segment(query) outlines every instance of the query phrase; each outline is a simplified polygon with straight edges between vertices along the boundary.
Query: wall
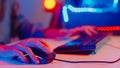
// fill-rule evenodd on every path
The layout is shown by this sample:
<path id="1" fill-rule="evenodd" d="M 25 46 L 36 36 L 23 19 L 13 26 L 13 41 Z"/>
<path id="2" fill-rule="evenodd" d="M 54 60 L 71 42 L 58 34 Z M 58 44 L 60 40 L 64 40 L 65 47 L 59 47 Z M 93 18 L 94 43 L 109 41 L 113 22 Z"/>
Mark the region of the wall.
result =
<path id="1" fill-rule="evenodd" d="M 20 13 L 24 15 L 30 22 L 38 23 L 42 23 L 43 28 L 49 27 L 48 26 L 51 19 L 52 13 L 48 12 L 45 11 L 42 5 L 42 1 L 44 0 L 18 0 L 18 1 L 20 5 Z"/>

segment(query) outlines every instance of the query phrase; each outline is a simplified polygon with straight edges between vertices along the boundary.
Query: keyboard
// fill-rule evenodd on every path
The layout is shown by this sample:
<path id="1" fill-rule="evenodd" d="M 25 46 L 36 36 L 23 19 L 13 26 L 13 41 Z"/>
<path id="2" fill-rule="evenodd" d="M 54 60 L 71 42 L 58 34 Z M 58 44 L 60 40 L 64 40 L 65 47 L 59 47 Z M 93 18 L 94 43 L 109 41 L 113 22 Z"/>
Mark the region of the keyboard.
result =
<path id="1" fill-rule="evenodd" d="M 101 46 L 101 42 L 102 43 L 107 39 L 110 34 L 111 36 L 111 32 L 97 32 L 99 33 L 93 36 L 90 36 L 84 35 L 81 37 L 77 39 L 73 40 L 71 40 L 71 41 L 66 43 L 66 44 L 59 46 L 53 50 L 55 51 L 53 52 L 60 54 L 88 54 L 95 53 L 95 51 L 99 46 L 100 44 Z"/>

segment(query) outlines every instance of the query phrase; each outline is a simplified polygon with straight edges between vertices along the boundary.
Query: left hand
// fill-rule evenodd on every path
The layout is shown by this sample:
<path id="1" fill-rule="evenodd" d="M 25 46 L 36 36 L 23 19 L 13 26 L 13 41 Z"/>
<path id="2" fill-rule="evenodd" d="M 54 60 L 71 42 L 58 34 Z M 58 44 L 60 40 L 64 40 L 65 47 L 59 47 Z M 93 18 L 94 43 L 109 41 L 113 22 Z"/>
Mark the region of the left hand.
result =
<path id="1" fill-rule="evenodd" d="M 91 36 L 98 33 L 97 32 L 95 29 L 97 27 L 93 26 L 86 25 L 84 26 L 77 27 L 75 28 L 70 30 L 71 34 L 72 32 L 74 36 L 75 35 L 81 32 L 85 33 L 89 36 Z"/>

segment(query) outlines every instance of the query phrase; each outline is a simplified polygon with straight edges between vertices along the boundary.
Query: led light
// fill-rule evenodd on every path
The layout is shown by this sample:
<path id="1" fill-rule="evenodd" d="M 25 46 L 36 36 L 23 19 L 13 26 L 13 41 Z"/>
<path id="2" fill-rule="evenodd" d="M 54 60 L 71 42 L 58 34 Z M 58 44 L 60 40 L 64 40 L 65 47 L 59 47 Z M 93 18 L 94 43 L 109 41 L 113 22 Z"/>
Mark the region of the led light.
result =
<path id="1" fill-rule="evenodd" d="M 119 0 L 114 0 L 113 5 L 114 8 L 117 7 Z"/>
<path id="2" fill-rule="evenodd" d="M 97 13 L 101 13 L 105 10 L 104 9 L 96 8 L 78 8 L 71 6 L 73 5 L 68 5 L 68 9 L 73 12 L 78 12 L 76 13 L 83 12 L 90 12 Z"/>
<path id="3" fill-rule="evenodd" d="M 99 13 L 112 12 L 118 12 L 117 5 L 118 7 L 119 0 L 113 0 L 112 6 L 107 8 L 97 8 L 83 7 L 75 7 L 70 4 L 66 4 L 64 7 L 66 6 L 66 9 L 63 9 L 64 13 L 63 11 L 63 16 L 65 16 L 64 18 L 64 22 L 69 22 L 69 15 L 66 14 L 68 14 L 67 10 L 69 10 L 76 13 L 87 12 L 95 13 Z M 91 1 L 92 0 L 90 0 L 90 1 Z M 64 14 L 65 14 L 66 15 L 64 15 Z"/>
<path id="4" fill-rule="evenodd" d="M 67 10 L 67 8 L 68 7 L 64 6 L 62 11 L 64 22 L 68 22 L 69 20 Z"/>
<path id="5" fill-rule="evenodd" d="M 99 31 L 120 31 L 120 26 L 106 26 L 102 27 L 97 27 L 96 30 Z"/>

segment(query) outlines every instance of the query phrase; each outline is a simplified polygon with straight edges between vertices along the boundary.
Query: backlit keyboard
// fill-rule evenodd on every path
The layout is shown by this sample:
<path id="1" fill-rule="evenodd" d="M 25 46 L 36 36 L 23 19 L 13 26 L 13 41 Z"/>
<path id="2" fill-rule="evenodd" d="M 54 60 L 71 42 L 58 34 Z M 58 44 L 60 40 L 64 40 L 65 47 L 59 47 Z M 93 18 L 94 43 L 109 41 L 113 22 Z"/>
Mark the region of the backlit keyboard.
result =
<path id="1" fill-rule="evenodd" d="M 99 33 L 93 36 L 89 36 L 85 35 L 79 38 L 66 43 L 66 44 L 60 46 L 54 49 L 55 54 L 56 53 L 63 54 L 90 54 L 90 53 L 95 51 L 95 49 L 99 46 L 97 44 L 101 45 L 100 44 L 101 42 L 99 41 L 101 41 L 107 37 L 112 33 L 110 32 L 97 32 Z"/>

